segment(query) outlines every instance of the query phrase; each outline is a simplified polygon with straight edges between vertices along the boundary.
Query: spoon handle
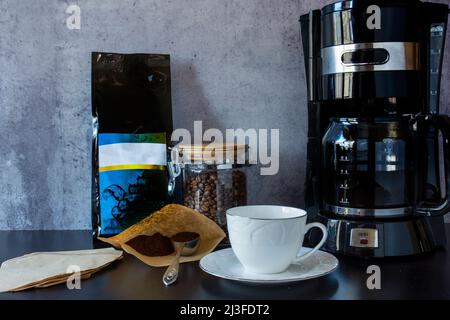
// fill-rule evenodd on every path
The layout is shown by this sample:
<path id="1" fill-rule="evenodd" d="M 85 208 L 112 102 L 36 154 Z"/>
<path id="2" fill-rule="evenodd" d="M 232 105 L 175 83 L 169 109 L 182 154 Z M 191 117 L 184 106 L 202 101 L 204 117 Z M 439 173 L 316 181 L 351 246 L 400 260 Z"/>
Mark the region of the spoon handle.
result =
<path id="1" fill-rule="evenodd" d="M 179 261 L 181 253 L 183 246 L 182 246 L 177 249 L 176 255 L 169 266 L 165 272 L 163 276 L 163 283 L 167 286 L 171 285 L 172 284 L 176 281 L 178 277 L 179 265 Z"/>

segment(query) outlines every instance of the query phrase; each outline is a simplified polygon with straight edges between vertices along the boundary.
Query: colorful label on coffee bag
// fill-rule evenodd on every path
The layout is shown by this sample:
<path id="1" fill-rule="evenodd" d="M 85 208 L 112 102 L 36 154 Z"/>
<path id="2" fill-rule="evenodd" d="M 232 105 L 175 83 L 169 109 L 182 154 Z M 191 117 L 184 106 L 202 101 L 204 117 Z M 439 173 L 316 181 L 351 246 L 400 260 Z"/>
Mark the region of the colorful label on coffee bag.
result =
<path id="1" fill-rule="evenodd" d="M 165 203 L 167 195 L 167 176 L 166 172 L 167 158 L 165 133 L 133 134 L 100 133 L 98 141 L 99 180 L 100 202 L 100 225 L 102 234 L 116 234 L 147 216 L 152 212 L 162 207 Z"/>

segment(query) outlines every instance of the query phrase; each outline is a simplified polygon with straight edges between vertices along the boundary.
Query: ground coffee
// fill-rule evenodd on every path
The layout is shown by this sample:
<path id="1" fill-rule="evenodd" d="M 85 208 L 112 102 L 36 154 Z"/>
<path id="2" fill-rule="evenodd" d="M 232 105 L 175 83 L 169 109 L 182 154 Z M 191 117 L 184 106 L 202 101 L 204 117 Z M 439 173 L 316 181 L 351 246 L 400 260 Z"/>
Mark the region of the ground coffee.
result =
<path id="1" fill-rule="evenodd" d="M 138 252 L 143 255 L 152 257 L 157 256 L 164 256 L 172 254 L 174 252 L 174 248 L 170 238 L 164 236 L 159 233 L 156 233 L 151 236 L 143 235 L 138 236 L 125 243 Z"/>

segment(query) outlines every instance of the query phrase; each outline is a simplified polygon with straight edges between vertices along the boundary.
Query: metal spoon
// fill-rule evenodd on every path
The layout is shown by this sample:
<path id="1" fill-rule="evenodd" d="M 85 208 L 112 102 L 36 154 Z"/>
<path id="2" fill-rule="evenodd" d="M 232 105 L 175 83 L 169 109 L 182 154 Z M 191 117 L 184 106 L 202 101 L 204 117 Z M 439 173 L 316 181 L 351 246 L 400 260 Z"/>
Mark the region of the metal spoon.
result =
<path id="1" fill-rule="evenodd" d="M 171 285 L 177 280 L 179 271 L 179 262 L 180 256 L 189 256 L 193 255 L 196 251 L 199 245 L 199 236 L 197 233 L 197 237 L 192 240 L 188 241 L 181 242 L 175 241 L 171 239 L 175 249 L 176 254 L 170 265 L 165 272 L 163 276 L 163 283 L 167 286 Z"/>

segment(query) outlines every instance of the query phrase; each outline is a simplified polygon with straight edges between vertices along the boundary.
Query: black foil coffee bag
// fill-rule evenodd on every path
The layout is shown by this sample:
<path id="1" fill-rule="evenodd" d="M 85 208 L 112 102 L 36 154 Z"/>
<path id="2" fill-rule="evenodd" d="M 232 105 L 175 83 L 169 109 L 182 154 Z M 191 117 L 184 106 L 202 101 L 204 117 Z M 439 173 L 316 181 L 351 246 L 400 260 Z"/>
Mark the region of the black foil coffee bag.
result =
<path id="1" fill-rule="evenodd" d="M 93 129 L 92 214 L 94 236 L 108 236 L 117 234 L 165 205 L 168 199 L 167 149 L 166 144 L 172 131 L 170 60 L 169 55 L 155 54 L 124 54 L 93 52 L 92 57 L 92 105 Z"/>

